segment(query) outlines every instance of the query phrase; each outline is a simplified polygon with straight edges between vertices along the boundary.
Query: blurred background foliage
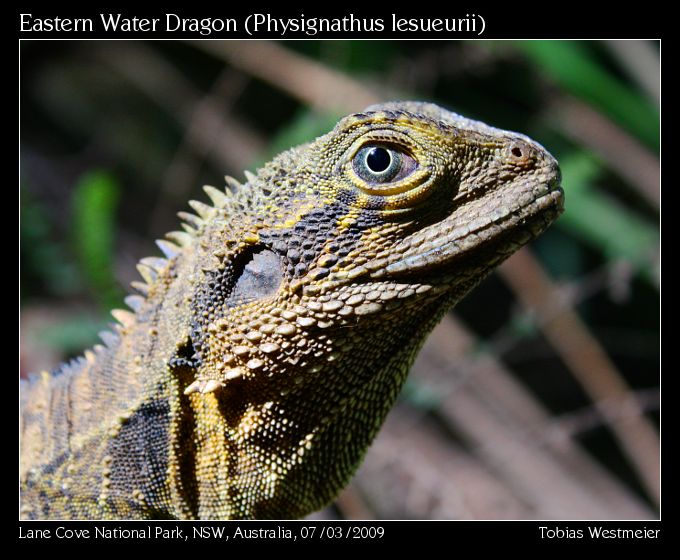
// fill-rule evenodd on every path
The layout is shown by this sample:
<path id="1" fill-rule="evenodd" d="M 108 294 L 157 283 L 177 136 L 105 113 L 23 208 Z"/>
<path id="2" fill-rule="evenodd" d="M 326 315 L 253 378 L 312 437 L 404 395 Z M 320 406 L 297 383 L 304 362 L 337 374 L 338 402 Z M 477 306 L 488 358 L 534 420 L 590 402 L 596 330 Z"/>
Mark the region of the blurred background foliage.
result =
<path id="1" fill-rule="evenodd" d="M 544 144 L 561 162 L 567 210 L 554 227 L 480 286 L 434 333 L 418 360 L 400 400 L 350 488 L 322 516 L 397 518 L 654 518 L 658 512 L 659 330 L 659 81 L 659 43 L 639 41 L 450 41 L 141 42 L 21 41 L 21 373 L 49 368 L 97 342 L 97 332 L 110 323 L 109 308 L 120 307 L 139 258 L 158 253 L 152 240 L 177 227 L 176 211 L 186 210 L 189 198 L 204 199 L 200 185 L 221 184 L 224 173 L 239 178 L 282 150 L 326 132 L 343 115 L 377 101 L 408 98 L 431 101 L 498 127 L 520 131 Z"/>

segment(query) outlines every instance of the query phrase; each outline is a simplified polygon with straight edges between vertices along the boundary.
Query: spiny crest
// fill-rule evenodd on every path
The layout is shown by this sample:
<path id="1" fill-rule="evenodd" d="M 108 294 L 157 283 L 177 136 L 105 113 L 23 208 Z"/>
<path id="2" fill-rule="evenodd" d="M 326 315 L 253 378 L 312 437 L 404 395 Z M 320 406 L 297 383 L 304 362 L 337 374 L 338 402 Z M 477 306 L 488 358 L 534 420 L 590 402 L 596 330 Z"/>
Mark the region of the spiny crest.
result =
<path id="1" fill-rule="evenodd" d="M 203 226 L 203 222 L 200 217 L 190 213 L 182 211 L 176 213 L 180 219 L 184 221 L 183 227 L 188 225 L 195 231 L 199 230 Z"/>
<path id="2" fill-rule="evenodd" d="M 142 264 L 150 268 L 157 273 L 161 271 L 168 265 L 169 261 L 166 259 L 158 257 L 147 257 L 140 260 L 140 264 Z"/>
<path id="3" fill-rule="evenodd" d="M 103 341 L 106 347 L 111 349 L 118 343 L 120 336 L 122 330 L 133 326 L 135 319 L 135 314 L 123 309 L 111 309 L 111 314 L 117 322 L 110 325 L 111 330 L 103 330 L 98 333 L 99 338 Z"/>
<path id="4" fill-rule="evenodd" d="M 227 216 L 240 214 L 253 208 L 264 201 L 264 188 L 258 184 L 257 177 L 246 170 L 247 185 L 242 184 L 230 176 L 225 176 L 226 186 L 224 190 L 208 185 L 202 187 L 213 205 L 191 199 L 189 204 L 196 214 L 182 211 L 177 214 L 181 218 L 183 231 L 172 231 L 166 234 L 165 239 L 155 241 L 165 258 L 147 257 L 140 260 L 137 267 L 143 281 L 135 281 L 130 284 L 137 294 L 129 296 L 124 301 L 135 313 L 140 309 L 149 292 L 149 286 L 155 282 L 159 275 L 168 265 L 170 260 L 177 256 L 184 248 L 190 247 L 205 224 L 215 217 L 218 209 Z M 130 319 L 127 311 L 117 310 L 113 315 L 124 328 Z"/>
<path id="5" fill-rule="evenodd" d="M 64 362 L 57 368 L 51 371 L 43 370 L 38 373 L 30 372 L 26 379 L 20 379 L 21 387 L 20 395 L 25 398 L 30 394 L 26 389 L 31 386 L 34 386 L 40 383 L 49 383 L 55 380 L 58 382 L 69 375 L 74 374 L 81 370 L 86 363 L 93 361 L 93 354 L 99 354 L 104 348 L 100 345 L 95 345 L 92 351 L 86 351 L 84 355 L 76 357 Z"/>
<path id="6" fill-rule="evenodd" d="M 111 312 L 112 315 L 123 327 L 127 328 L 131 326 L 134 322 L 134 314 L 126 310 L 120 309 L 113 309 Z"/>
<path id="7" fill-rule="evenodd" d="M 265 203 L 266 203 L 269 192 L 265 185 L 264 186 L 257 176 L 249 171 L 243 171 L 246 178 L 246 184 L 241 184 L 231 176 L 225 176 L 225 180 L 228 188 L 227 193 L 231 195 L 231 205 L 226 207 L 235 212 L 241 212 L 255 209 Z"/>
<path id="8" fill-rule="evenodd" d="M 103 342 L 105 346 L 109 348 L 113 348 L 117 343 L 119 339 L 118 335 L 110 331 L 105 330 L 99 332 L 98 335 Z"/>
<path id="9" fill-rule="evenodd" d="M 134 295 L 129 295 L 125 298 L 125 302 L 132 310 L 136 312 L 140 309 L 144 302 L 144 298 L 141 296 L 133 294 Z"/>
<path id="10" fill-rule="evenodd" d="M 161 239 L 155 241 L 156 244 L 161 250 L 167 259 L 171 259 L 176 256 L 180 252 L 180 248 L 173 244 L 165 240 L 159 240 Z"/>
<path id="11" fill-rule="evenodd" d="M 215 208 L 204 203 L 199 201 L 194 200 L 190 200 L 188 204 L 189 204 L 203 221 L 209 220 L 213 217 L 215 212 Z"/>
<path id="12" fill-rule="evenodd" d="M 224 192 L 214 187 L 206 184 L 203 188 L 204 191 L 210 199 L 215 207 L 221 208 L 226 206 L 230 200 L 229 196 Z"/>
<path id="13" fill-rule="evenodd" d="M 148 286 L 146 283 L 138 281 L 134 281 L 130 283 L 132 287 L 140 296 L 146 297 L 148 294 Z"/>
<path id="14" fill-rule="evenodd" d="M 171 232 L 165 236 L 173 240 L 182 247 L 188 246 L 204 225 L 215 217 L 218 209 L 227 215 L 241 213 L 250 206 L 248 192 L 255 189 L 248 189 L 229 176 L 225 177 L 227 188 L 222 190 L 206 184 L 203 188 L 213 205 L 192 199 L 188 203 L 196 214 L 182 211 L 177 214 L 183 221 L 182 226 L 185 232 Z M 251 180 L 255 178 L 250 174 L 246 175 Z"/>
<path id="15" fill-rule="evenodd" d="M 157 277 L 156 271 L 147 265 L 140 261 L 137 265 L 137 269 L 144 280 L 147 284 L 152 284 Z"/>
<path id="16" fill-rule="evenodd" d="M 191 246 L 193 242 L 194 236 L 192 233 L 179 231 L 173 231 L 166 234 L 166 237 L 177 244 L 178 246 L 183 248 Z"/>
<path id="17" fill-rule="evenodd" d="M 218 210 L 227 215 L 239 215 L 256 207 L 265 201 L 265 190 L 258 182 L 257 178 L 253 173 L 245 171 L 247 182 L 245 186 L 230 176 L 225 176 L 226 186 L 225 191 L 209 185 L 202 187 L 213 205 L 191 199 L 189 204 L 196 214 L 179 211 L 178 215 L 183 221 L 182 226 L 185 231 L 172 231 L 166 234 L 166 238 L 155 242 L 165 257 L 144 257 L 136 266 L 143 280 L 130 283 L 136 293 L 125 298 L 125 303 L 133 312 L 119 309 L 113 310 L 112 314 L 118 323 L 112 327 L 115 332 L 101 331 L 100 336 L 106 346 L 110 347 L 116 343 L 120 329 L 130 327 L 134 321 L 134 314 L 140 310 L 149 292 L 149 288 L 157 279 L 160 274 L 183 249 L 191 246 L 205 224 L 215 217 Z M 211 392 L 221 388 L 213 383 L 205 382 L 190 391 Z"/>

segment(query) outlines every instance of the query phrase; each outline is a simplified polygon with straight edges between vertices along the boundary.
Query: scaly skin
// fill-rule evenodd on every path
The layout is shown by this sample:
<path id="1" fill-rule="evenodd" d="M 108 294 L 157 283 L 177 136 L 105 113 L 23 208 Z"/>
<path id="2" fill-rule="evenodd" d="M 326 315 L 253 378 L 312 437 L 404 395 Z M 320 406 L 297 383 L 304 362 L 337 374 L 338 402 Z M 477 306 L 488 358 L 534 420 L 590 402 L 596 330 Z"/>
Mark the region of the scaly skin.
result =
<path id="1" fill-rule="evenodd" d="M 418 349 L 442 315 L 511 253 L 543 231 L 563 210 L 557 163 L 541 146 L 519 134 L 495 129 L 428 104 L 406 102 L 372 107 L 340 121 L 333 131 L 311 143 L 279 155 L 242 186 L 233 184 L 226 192 L 205 188 L 214 205 L 191 202 L 198 216 L 183 214 L 188 232 L 167 234 L 172 243 L 160 242 L 166 259 L 144 259 L 139 268 L 146 282 L 135 285 L 140 294 L 127 299 L 134 312 L 114 311 L 120 324 L 103 337 L 105 343 L 52 374 L 44 373 L 22 386 L 21 469 L 22 515 L 31 518 L 288 518 L 304 516 L 330 502 L 352 476 L 398 394 Z"/>

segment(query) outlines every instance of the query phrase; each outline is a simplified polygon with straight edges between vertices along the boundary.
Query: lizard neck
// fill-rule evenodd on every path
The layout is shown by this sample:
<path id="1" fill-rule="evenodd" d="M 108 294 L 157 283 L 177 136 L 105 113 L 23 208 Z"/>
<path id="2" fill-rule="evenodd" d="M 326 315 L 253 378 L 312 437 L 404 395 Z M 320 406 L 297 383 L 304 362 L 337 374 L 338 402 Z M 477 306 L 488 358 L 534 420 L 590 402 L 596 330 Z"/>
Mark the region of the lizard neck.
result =
<path id="1" fill-rule="evenodd" d="M 221 391 L 205 394 L 195 393 L 178 398 L 174 431 L 177 445 L 172 445 L 169 471 L 174 494 L 183 499 L 183 515 L 204 518 L 248 518 L 301 516 L 327 504 L 350 479 L 398 395 L 416 354 L 427 335 L 452 303 L 451 299 L 439 298 L 414 311 L 398 332 L 386 330 L 386 317 L 375 317 L 373 328 L 340 329 L 312 338 L 322 344 L 328 339 L 334 343 L 323 347 L 326 360 L 312 375 L 296 378 L 294 369 L 269 377 L 234 380 Z M 187 369 L 183 374 L 189 380 L 192 373 Z"/>

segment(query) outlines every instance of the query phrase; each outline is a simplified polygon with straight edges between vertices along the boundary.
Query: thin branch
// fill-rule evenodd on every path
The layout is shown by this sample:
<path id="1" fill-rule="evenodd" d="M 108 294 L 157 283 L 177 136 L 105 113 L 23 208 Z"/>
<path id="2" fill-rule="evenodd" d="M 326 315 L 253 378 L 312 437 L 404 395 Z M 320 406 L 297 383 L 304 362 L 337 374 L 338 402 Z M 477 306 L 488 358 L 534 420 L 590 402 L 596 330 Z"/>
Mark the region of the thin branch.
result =
<path id="1" fill-rule="evenodd" d="M 391 411 L 378 436 L 369 449 L 366 457 L 353 482 L 378 513 L 378 518 L 397 517 L 440 519 L 523 519 L 536 517 L 537 513 L 532 506 L 518 497 L 504 479 L 489 468 L 480 458 L 468 453 L 430 420 L 419 417 L 416 411 L 403 404 L 397 406 Z"/>
<path id="2" fill-rule="evenodd" d="M 192 41 L 193 45 L 270 84 L 317 110 L 349 112 L 361 110 L 379 100 L 379 96 L 371 92 L 363 85 L 342 73 L 334 70 L 272 42 L 258 41 L 253 42 L 221 41 Z"/>
<path id="3" fill-rule="evenodd" d="M 157 226 L 161 216 L 167 215 L 168 198 L 175 200 L 186 200 L 198 174 L 201 162 L 207 159 L 220 159 L 220 153 L 213 153 L 220 142 L 221 127 L 216 125 L 215 115 L 220 114 L 226 118 L 238 97 L 243 91 L 248 80 L 244 75 L 236 72 L 231 68 L 225 67 L 216 80 L 208 93 L 198 101 L 180 144 L 176 150 L 162 181 L 166 192 L 172 193 L 172 197 L 160 196 L 151 218 L 152 227 Z M 204 141 L 212 130 L 213 142 Z M 240 165 L 244 167 L 249 164 L 250 160 L 243 160 Z"/>
<path id="4" fill-rule="evenodd" d="M 650 497 L 658 504 L 660 499 L 660 451 L 658 434 L 637 404 L 630 396 L 632 391 L 604 350 L 590 333 L 588 328 L 573 310 L 559 303 L 559 290 L 552 282 L 544 270 L 527 249 L 523 249 L 514 255 L 500 267 L 500 271 L 521 302 L 540 318 L 543 332 L 572 373 L 584 388 L 610 425 L 614 433 L 636 470 Z M 620 406 L 625 402 L 631 411 L 624 416 L 611 414 L 613 401 Z M 560 312 L 555 310 L 561 306 Z"/>
<path id="5" fill-rule="evenodd" d="M 524 308 L 518 310 L 513 320 L 522 323 L 529 321 L 542 331 L 544 321 L 549 321 L 554 314 L 559 314 L 563 308 L 574 308 L 607 289 L 609 298 L 618 302 L 626 301 L 630 296 L 632 272 L 630 264 L 624 261 L 610 261 L 590 271 L 586 274 L 555 286 L 557 291 L 549 312 L 538 318 L 530 309 Z M 610 353 L 614 351 L 620 355 L 649 357 L 651 355 L 658 355 L 658 341 L 651 342 L 652 336 L 641 331 L 600 327 L 598 331 L 600 339 L 607 340 Z M 517 334 L 516 328 L 508 322 L 484 341 L 484 349 L 493 355 L 504 356 L 514 349 L 523 337 Z M 536 359 L 536 355 L 529 355 L 525 350 L 521 360 Z M 550 356 L 550 348 L 543 350 L 541 357 Z M 520 358 L 515 357 L 512 363 L 519 364 Z M 534 336 L 530 331 L 524 336 Z"/>
<path id="6" fill-rule="evenodd" d="M 653 513 L 570 439 L 570 434 L 554 423 L 549 412 L 515 379 L 493 355 L 475 351 L 480 347 L 475 335 L 451 316 L 447 316 L 435 329 L 428 339 L 413 368 L 415 378 L 424 383 L 441 399 L 436 408 L 453 429 L 462 434 L 490 464 L 498 466 L 499 472 L 525 501 L 538 509 L 537 516 L 545 518 L 653 518 Z M 451 356 L 457 357 L 452 367 Z"/>
<path id="7" fill-rule="evenodd" d="M 367 520 L 379 518 L 371 509 L 356 484 L 349 484 L 335 500 L 335 505 L 340 511 L 344 519 L 362 519 Z"/>
<path id="8" fill-rule="evenodd" d="M 116 44 L 115 47 L 103 48 L 95 52 L 102 61 L 124 77 L 177 120 L 184 130 L 190 129 L 196 117 L 196 109 L 200 104 L 203 95 L 176 68 L 155 54 L 152 50 L 137 43 Z M 251 129 L 223 112 L 220 108 L 208 102 L 199 113 L 201 126 L 194 126 L 192 140 L 204 153 L 209 154 L 214 165 L 219 168 L 242 169 L 244 161 L 251 161 L 261 152 L 265 144 L 263 139 Z"/>
<path id="9" fill-rule="evenodd" d="M 647 93 L 657 105 L 660 105 L 660 55 L 649 41 L 607 40 L 603 42 L 616 57 L 623 68 Z"/>
<path id="10" fill-rule="evenodd" d="M 560 130 L 580 144 L 587 147 L 600 157 L 616 172 L 627 181 L 654 207 L 658 209 L 660 204 L 660 160 L 652 154 L 633 137 L 599 112 L 574 98 L 564 96 L 550 104 L 546 118 L 556 122 Z"/>
<path id="11" fill-rule="evenodd" d="M 568 434 L 573 438 L 578 436 L 584 432 L 595 429 L 602 426 L 604 420 L 600 411 L 597 407 L 589 406 L 588 407 L 562 415 L 553 419 L 555 426 L 559 428 L 559 431 Z M 659 409 L 660 401 L 660 394 L 658 389 L 649 389 L 651 390 L 636 391 L 631 397 L 635 399 L 638 408 L 646 412 Z M 626 415 L 639 413 L 625 403 L 619 403 L 610 407 L 611 411 L 608 417 L 625 417 Z"/>

